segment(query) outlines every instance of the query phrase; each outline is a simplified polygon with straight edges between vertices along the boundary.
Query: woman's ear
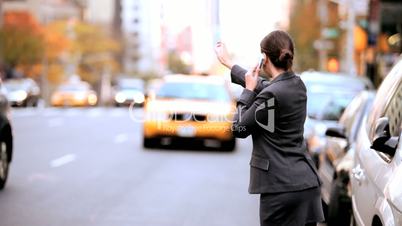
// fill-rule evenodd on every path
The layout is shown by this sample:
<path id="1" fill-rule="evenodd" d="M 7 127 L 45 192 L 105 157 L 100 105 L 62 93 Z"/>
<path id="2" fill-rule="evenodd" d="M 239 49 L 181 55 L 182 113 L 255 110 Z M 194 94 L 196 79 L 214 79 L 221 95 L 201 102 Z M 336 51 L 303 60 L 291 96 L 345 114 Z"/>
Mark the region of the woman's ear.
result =
<path id="1" fill-rule="evenodd" d="M 266 57 L 263 65 L 264 73 L 265 71 L 266 75 L 270 76 L 271 74 L 271 69 L 273 65 L 272 64 L 269 58 L 267 57 Z"/>
<path id="2" fill-rule="evenodd" d="M 264 68 L 264 67 L 266 63 L 266 58 L 267 58 L 265 53 L 263 52 L 261 52 L 260 63 L 259 61 L 259 66 L 261 69 Z"/>
<path id="3" fill-rule="evenodd" d="M 269 59 L 265 53 L 263 53 L 264 55 L 264 62 L 263 63 L 264 67 L 267 67 L 268 68 L 270 64 L 271 63 Z"/>

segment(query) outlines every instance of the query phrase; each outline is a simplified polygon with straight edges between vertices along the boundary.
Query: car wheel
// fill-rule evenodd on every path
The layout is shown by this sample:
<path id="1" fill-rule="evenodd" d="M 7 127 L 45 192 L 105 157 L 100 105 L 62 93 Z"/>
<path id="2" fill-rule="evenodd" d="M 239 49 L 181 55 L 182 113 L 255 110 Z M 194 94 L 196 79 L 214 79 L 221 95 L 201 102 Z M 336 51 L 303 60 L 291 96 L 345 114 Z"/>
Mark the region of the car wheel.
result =
<path id="1" fill-rule="evenodd" d="M 226 141 L 222 141 L 221 144 L 221 149 L 224 151 L 233 151 L 235 149 L 236 143 L 236 139 L 234 138 L 230 139 L 232 140 Z"/>
<path id="2" fill-rule="evenodd" d="M 27 99 L 25 99 L 21 104 L 20 106 L 25 108 L 29 106 L 29 100 Z"/>
<path id="3" fill-rule="evenodd" d="M 144 136 L 143 141 L 143 147 L 146 148 L 154 148 L 156 147 L 158 143 L 156 138 L 145 138 Z"/>
<path id="4" fill-rule="evenodd" d="M 330 196 L 330 202 L 328 206 L 328 216 L 327 225 L 330 226 L 335 225 L 333 226 L 344 225 L 351 225 L 351 215 L 352 209 L 350 196 L 349 198 L 347 188 L 347 183 L 344 182 L 346 181 L 339 176 L 333 183 Z"/>
<path id="5" fill-rule="evenodd" d="M 38 106 L 39 98 L 32 98 L 30 106 L 35 107 L 37 107 Z"/>
<path id="6" fill-rule="evenodd" d="M 5 142 L 1 140 L 0 145 L 0 190 L 3 189 L 6 183 L 8 175 L 9 167 L 9 159 L 7 150 L 7 146 Z"/>

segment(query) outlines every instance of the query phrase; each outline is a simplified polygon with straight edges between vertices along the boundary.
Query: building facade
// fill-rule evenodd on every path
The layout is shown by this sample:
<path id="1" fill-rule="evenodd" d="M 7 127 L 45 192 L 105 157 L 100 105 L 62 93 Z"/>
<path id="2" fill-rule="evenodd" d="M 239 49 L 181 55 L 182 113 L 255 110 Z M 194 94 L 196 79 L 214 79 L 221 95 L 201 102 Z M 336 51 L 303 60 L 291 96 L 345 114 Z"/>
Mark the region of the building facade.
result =
<path id="1" fill-rule="evenodd" d="M 158 63 L 160 58 L 161 28 L 161 11 L 162 7 L 160 0 L 155 0 L 151 1 L 147 0 L 121 0 L 121 12 L 122 34 L 124 42 L 124 55 L 123 59 L 124 71 L 127 73 L 133 73 L 137 72 L 141 73 L 154 72 L 158 72 L 162 70 L 162 66 Z"/>

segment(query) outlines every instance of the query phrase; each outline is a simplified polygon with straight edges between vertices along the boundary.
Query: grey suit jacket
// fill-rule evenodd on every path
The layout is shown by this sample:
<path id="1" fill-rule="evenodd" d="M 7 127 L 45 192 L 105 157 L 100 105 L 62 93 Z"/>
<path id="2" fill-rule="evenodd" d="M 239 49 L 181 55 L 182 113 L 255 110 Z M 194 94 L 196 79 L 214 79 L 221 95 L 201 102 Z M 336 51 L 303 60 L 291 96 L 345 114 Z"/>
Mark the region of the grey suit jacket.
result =
<path id="1" fill-rule="evenodd" d="M 319 186 L 321 185 L 315 166 L 311 158 L 307 152 L 306 146 L 303 136 L 304 123 L 306 118 L 306 103 L 307 99 L 305 86 L 301 79 L 292 72 L 285 72 L 271 81 L 259 78 L 257 87 L 254 92 L 246 89 L 245 88 L 237 103 L 237 113 L 234 119 L 233 132 L 236 137 L 243 138 L 252 135 L 253 146 L 252 155 L 250 163 L 250 177 L 249 194 L 288 192 L 298 191 Z M 232 82 L 240 85 L 245 86 L 245 81 L 244 76 L 247 71 L 237 65 L 232 67 L 231 74 Z"/>

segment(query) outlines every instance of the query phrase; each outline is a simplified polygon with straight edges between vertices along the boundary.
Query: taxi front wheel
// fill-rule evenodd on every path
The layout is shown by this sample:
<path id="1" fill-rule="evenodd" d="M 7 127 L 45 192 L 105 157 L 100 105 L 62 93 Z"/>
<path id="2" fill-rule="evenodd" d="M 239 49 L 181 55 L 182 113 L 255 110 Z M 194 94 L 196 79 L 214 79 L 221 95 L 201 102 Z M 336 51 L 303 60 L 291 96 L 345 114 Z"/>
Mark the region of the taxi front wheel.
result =
<path id="1" fill-rule="evenodd" d="M 233 151 L 235 148 L 236 144 L 236 140 L 237 139 L 233 138 L 228 141 L 221 141 L 221 149 L 224 151 Z"/>
<path id="2" fill-rule="evenodd" d="M 7 150 L 7 146 L 5 142 L 1 141 L 0 144 L 0 190 L 3 189 L 7 180 L 8 173 L 9 167 L 9 159 Z"/>
<path id="3" fill-rule="evenodd" d="M 143 147 L 146 148 L 153 148 L 157 146 L 159 144 L 158 139 L 154 138 L 145 138 L 144 136 L 143 141 Z"/>

